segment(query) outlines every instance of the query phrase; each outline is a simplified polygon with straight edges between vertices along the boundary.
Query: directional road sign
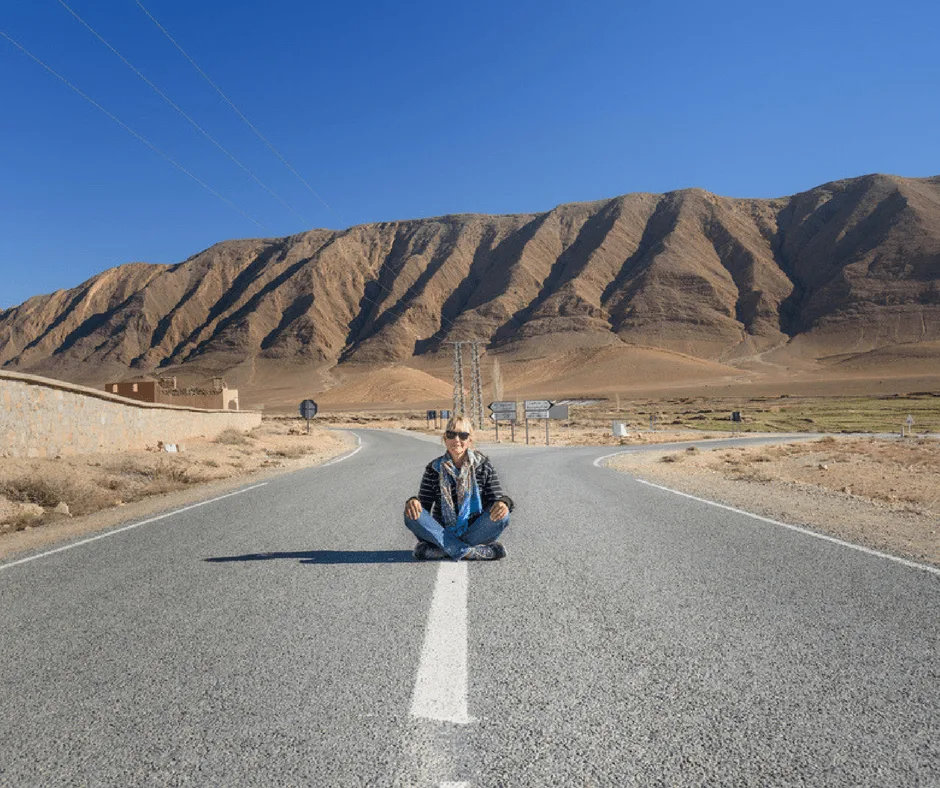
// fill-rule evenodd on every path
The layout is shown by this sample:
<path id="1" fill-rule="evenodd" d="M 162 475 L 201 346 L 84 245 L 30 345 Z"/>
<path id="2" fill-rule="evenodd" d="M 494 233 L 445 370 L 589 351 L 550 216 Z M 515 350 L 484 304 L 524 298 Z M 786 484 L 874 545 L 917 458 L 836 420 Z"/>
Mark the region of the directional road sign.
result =
<path id="1" fill-rule="evenodd" d="M 525 419 L 546 419 L 550 418 L 548 409 L 525 409 Z"/>
<path id="2" fill-rule="evenodd" d="M 517 409 L 517 402 L 513 401 L 497 401 L 489 404 L 489 409 L 495 413 L 498 412 L 508 412 L 515 413 Z"/>
<path id="3" fill-rule="evenodd" d="M 524 407 L 526 411 L 533 410 L 547 410 L 554 404 L 550 401 L 544 400 L 526 400 L 524 403 Z"/>
<path id="4" fill-rule="evenodd" d="M 305 399 L 300 405 L 299 410 L 302 417 L 308 420 L 314 418 L 318 411 L 318 405 L 311 399 Z"/>
<path id="5" fill-rule="evenodd" d="M 490 414 L 490 419 L 494 421 L 515 422 L 516 420 L 516 413 L 500 412 L 495 412 Z"/>

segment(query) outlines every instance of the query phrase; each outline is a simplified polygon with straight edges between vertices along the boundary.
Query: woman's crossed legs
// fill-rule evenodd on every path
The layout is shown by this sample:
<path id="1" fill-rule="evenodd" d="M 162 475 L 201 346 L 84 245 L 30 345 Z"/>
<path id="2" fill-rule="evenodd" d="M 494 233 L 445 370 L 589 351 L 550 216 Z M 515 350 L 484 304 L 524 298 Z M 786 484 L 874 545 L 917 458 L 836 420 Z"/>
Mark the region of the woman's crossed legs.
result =
<path id="1" fill-rule="evenodd" d="M 454 560 L 461 560 L 474 546 L 489 544 L 497 540 L 509 523 L 509 515 L 495 522 L 487 511 L 483 513 L 473 521 L 462 537 L 456 536 L 452 530 L 446 528 L 440 523 L 425 509 L 416 520 L 405 515 L 404 519 L 406 527 L 421 541 L 436 545 Z"/>

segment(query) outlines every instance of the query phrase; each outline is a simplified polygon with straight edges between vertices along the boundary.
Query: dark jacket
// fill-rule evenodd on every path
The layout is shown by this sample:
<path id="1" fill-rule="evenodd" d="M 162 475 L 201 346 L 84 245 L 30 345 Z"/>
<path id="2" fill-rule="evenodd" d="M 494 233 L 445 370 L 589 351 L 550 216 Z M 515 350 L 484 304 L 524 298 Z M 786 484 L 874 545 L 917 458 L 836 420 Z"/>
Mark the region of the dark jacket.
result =
<path id="1" fill-rule="evenodd" d="M 480 493 L 483 511 L 488 512 L 492 505 L 498 501 L 503 501 L 512 512 L 514 505 L 512 499 L 504 493 L 496 471 L 488 458 L 479 452 L 475 452 L 480 460 L 476 470 L 476 478 Z M 441 515 L 439 474 L 434 465 L 442 458 L 437 458 L 426 466 L 421 483 L 419 495 L 413 497 L 418 499 L 422 506 L 426 510 L 440 522 L 442 521 Z M 452 485 L 451 490 L 452 499 L 456 509 L 455 490 Z"/>

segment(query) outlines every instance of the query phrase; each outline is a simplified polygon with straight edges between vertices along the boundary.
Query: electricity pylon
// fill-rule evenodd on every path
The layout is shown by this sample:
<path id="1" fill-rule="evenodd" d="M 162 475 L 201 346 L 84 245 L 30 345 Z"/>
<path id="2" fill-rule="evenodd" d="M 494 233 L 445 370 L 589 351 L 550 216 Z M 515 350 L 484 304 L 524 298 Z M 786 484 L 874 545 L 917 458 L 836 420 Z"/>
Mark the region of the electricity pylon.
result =
<path id="1" fill-rule="evenodd" d="M 454 358 L 453 362 L 454 380 L 453 405 L 454 414 L 463 414 L 465 407 L 465 399 L 463 377 L 463 368 L 462 361 L 461 342 L 454 342 Z"/>
<path id="2" fill-rule="evenodd" d="M 478 429 L 483 429 L 483 403 L 482 380 L 480 368 L 479 346 L 484 343 L 476 341 L 459 341 L 448 343 L 454 345 L 453 373 L 454 379 L 454 390 L 453 394 L 454 412 L 465 414 Z M 471 376 L 470 407 L 468 412 L 464 384 L 462 345 L 470 345 Z"/>

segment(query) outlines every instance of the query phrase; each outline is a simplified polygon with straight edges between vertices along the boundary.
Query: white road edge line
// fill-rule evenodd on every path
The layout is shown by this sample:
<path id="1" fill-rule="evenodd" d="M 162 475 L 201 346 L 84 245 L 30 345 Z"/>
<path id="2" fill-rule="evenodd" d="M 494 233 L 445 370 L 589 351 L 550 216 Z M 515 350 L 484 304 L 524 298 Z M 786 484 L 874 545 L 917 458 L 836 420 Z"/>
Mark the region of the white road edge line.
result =
<path id="1" fill-rule="evenodd" d="M 422 652 L 413 692 L 410 712 L 411 716 L 459 724 L 468 724 L 474 721 L 468 715 L 467 613 L 468 575 L 466 564 L 445 559 L 439 567 L 431 604 Z"/>
<path id="2" fill-rule="evenodd" d="M 350 458 L 360 451 L 364 447 L 359 436 L 356 436 L 359 441 L 359 446 L 354 450 L 348 454 L 338 458 L 334 459 L 315 467 L 321 468 L 336 464 Z"/>
<path id="3" fill-rule="evenodd" d="M 440 784 L 439 788 L 470 788 L 470 783 L 466 782 L 444 782 Z"/>
<path id="4" fill-rule="evenodd" d="M 719 508 L 747 516 L 754 519 L 791 530 L 825 541 L 892 561 L 908 567 L 925 571 L 940 576 L 940 568 L 912 561 L 816 532 L 806 528 L 786 523 L 758 515 L 730 506 L 699 497 L 641 479 L 635 478 L 636 482 Z"/>
<path id="5" fill-rule="evenodd" d="M 612 453 L 598 458 L 593 461 L 593 465 L 596 467 L 603 467 L 600 463 L 605 460 L 610 458 L 616 456 L 623 454 L 636 453 L 637 451 L 635 448 L 630 450 L 624 450 Z"/>
<path id="6" fill-rule="evenodd" d="M 0 565 L 0 571 L 68 550 L 101 539 L 173 516 L 184 512 L 265 486 L 269 483 L 263 482 L 254 485 L 179 509 L 151 518 L 119 528 L 76 542 L 51 550 L 6 564 Z"/>

